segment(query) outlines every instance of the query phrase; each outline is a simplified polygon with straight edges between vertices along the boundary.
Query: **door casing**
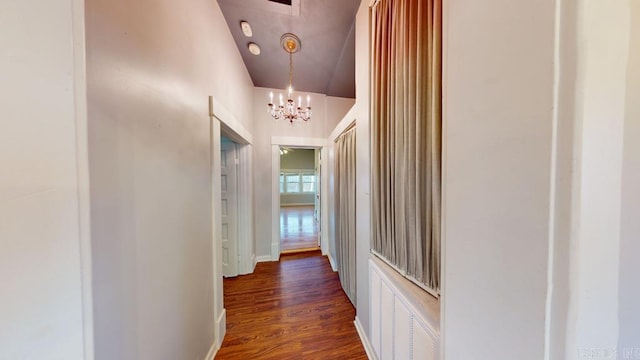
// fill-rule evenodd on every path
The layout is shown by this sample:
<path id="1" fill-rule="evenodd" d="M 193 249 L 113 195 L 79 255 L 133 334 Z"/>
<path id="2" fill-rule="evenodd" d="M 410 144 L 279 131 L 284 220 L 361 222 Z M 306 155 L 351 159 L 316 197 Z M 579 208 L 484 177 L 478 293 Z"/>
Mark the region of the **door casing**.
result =
<path id="1" fill-rule="evenodd" d="M 280 256 L 280 196 L 279 185 L 280 163 L 280 147 L 316 148 L 320 151 L 321 163 L 321 168 L 326 169 L 327 149 L 327 139 L 319 138 L 295 137 L 286 137 L 274 136 L 271 138 L 272 150 L 272 228 L 271 261 L 278 261 Z M 328 205 L 326 197 L 327 191 L 327 171 L 322 171 L 320 183 L 321 189 L 320 206 L 321 204 L 320 215 L 321 220 L 320 227 L 320 247 L 323 255 L 328 254 L 328 220 L 327 212 L 328 210 Z"/>

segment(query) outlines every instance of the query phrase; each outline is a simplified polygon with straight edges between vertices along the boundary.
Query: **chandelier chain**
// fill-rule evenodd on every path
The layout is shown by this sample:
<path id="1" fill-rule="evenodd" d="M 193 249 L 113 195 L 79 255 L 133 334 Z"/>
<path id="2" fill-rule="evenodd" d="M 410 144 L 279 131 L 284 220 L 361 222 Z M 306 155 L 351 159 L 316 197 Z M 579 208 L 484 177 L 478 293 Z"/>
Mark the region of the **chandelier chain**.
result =
<path id="1" fill-rule="evenodd" d="M 292 59 L 293 53 L 291 52 L 289 52 L 289 89 L 292 89 L 293 73 L 293 65 Z"/>

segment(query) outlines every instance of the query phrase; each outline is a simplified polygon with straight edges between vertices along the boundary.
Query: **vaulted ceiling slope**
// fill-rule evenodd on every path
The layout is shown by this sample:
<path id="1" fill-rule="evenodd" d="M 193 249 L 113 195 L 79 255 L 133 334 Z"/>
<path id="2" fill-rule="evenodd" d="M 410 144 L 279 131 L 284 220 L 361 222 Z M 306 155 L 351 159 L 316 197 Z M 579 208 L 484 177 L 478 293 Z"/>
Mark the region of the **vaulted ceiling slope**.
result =
<path id="1" fill-rule="evenodd" d="M 302 45 L 299 52 L 293 55 L 294 78 L 293 85 L 296 91 L 320 93 L 338 97 L 355 98 L 355 17 L 360 1 L 356 0 L 217 0 L 255 86 L 262 87 L 284 89 L 288 85 L 289 57 L 280 44 L 281 35 L 290 31 L 299 36 Z M 249 38 L 243 35 L 240 24 L 241 20 L 249 22 L 253 31 L 253 36 Z M 248 49 L 249 42 L 257 43 L 261 49 L 261 54 L 257 56 L 251 54 Z"/>

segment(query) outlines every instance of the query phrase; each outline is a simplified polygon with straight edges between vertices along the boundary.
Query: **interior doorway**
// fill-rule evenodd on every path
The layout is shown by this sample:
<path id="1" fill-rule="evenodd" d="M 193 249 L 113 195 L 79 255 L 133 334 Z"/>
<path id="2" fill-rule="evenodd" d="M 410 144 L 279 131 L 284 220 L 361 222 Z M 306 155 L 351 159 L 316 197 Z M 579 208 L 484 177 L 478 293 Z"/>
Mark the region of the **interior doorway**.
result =
<path id="1" fill-rule="evenodd" d="M 279 188 L 280 204 L 279 215 L 280 249 L 281 253 L 287 253 L 314 250 L 320 249 L 320 189 L 321 169 L 319 159 L 320 149 L 310 148 L 296 148 L 284 146 L 280 146 L 279 151 L 280 158 L 279 181 Z"/>
<path id="2" fill-rule="evenodd" d="M 320 239 L 320 249 L 323 255 L 327 255 L 329 250 L 328 233 L 324 230 L 329 228 L 327 212 L 328 207 L 327 192 L 327 171 L 322 171 L 327 165 L 327 139 L 323 138 L 297 137 L 280 137 L 272 136 L 271 141 L 272 149 L 271 153 L 272 175 L 272 209 L 271 214 L 272 218 L 271 249 L 271 257 L 272 261 L 278 261 L 281 255 L 280 220 L 280 185 L 279 181 L 280 175 L 280 166 L 281 156 L 280 151 L 282 147 L 297 149 L 313 149 L 321 152 L 318 156 L 320 160 L 317 185 L 319 199 L 318 232 L 318 236 Z"/>

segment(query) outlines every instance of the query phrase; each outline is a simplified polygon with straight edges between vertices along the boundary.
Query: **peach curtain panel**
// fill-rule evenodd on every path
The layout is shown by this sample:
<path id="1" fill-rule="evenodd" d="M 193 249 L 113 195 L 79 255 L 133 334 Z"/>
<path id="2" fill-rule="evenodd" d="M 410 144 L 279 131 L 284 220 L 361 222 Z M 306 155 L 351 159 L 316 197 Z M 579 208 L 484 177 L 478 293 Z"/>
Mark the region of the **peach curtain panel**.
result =
<path id="1" fill-rule="evenodd" d="M 440 274 L 441 160 L 442 126 L 441 113 L 442 24 L 441 5 L 440 0 L 380 0 L 371 8 L 372 30 L 372 181 L 371 185 L 373 237 L 373 251 L 410 279 L 435 293 L 439 292 Z"/>
<path id="2" fill-rule="evenodd" d="M 339 276 L 343 289 L 353 304 L 356 305 L 356 197 L 356 137 L 355 128 L 352 127 L 339 136 L 335 143 L 335 173 L 336 221 L 336 257 Z"/>

